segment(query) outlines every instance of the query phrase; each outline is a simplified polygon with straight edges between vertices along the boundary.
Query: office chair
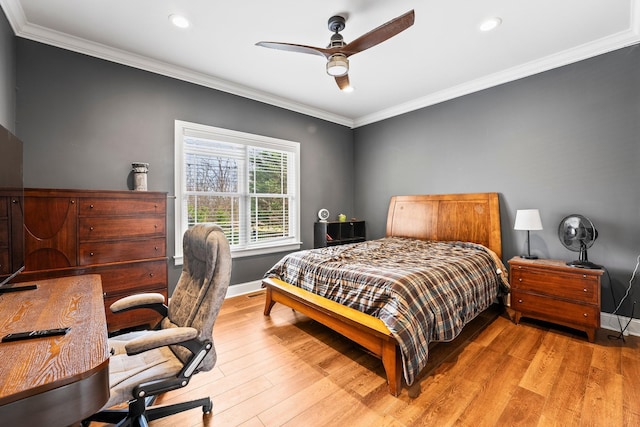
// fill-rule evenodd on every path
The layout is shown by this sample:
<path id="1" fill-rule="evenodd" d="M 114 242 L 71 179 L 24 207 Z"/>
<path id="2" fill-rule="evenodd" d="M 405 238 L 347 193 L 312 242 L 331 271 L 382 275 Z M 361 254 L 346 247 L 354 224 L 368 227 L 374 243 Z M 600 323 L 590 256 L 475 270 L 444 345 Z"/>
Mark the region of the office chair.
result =
<path id="1" fill-rule="evenodd" d="M 115 302 L 110 308 L 115 313 L 141 308 L 152 308 L 164 316 L 155 330 L 131 332 L 108 339 L 112 354 L 109 362 L 110 398 L 102 410 L 82 422 L 85 427 L 92 421 L 106 422 L 122 426 L 146 426 L 149 421 L 201 406 L 204 413 L 211 413 L 213 403 L 209 397 L 187 402 L 170 405 L 152 406 L 159 394 L 187 386 L 192 375 L 198 372 L 211 370 L 217 361 L 212 335 L 213 325 L 223 302 L 230 279 L 231 261 L 229 245 L 220 227 L 212 224 L 199 224 L 186 231 L 183 240 L 184 255 L 182 273 L 167 307 L 161 294 L 143 294 L 129 296 Z M 128 402 L 128 408 L 104 409 Z"/>

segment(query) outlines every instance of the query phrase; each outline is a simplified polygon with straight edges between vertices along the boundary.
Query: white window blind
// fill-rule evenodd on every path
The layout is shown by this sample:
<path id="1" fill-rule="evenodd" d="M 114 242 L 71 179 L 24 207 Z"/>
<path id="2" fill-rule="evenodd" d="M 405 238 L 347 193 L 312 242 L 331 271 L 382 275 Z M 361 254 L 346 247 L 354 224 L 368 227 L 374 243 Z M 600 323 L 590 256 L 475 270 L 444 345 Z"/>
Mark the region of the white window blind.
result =
<path id="1" fill-rule="evenodd" d="M 264 137 L 180 121 L 176 121 L 176 258 L 182 257 L 182 235 L 187 228 L 199 223 L 214 222 L 222 227 L 229 241 L 234 256 L 252 255 L 299 248 L 299 165 L 299 143 Z"/>

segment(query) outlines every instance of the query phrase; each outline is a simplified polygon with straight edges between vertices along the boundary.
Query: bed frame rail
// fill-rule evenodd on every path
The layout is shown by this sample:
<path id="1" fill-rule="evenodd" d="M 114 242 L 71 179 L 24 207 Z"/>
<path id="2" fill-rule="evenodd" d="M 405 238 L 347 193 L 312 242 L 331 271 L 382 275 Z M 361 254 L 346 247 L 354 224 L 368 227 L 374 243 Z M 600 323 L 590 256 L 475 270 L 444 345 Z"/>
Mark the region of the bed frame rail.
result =
<path id="1" fill-rule="evenodd" d="M 393 396 L 398 396 L 402 388 L 402 363 L 398 343 L 384 323 L 379 319 L 297 287 L 275 278 L 268 278 L 263 280 L 263 285 L 266 289 L 266 298 L 264 315 L 269 316 L 274 303 L 279 302 L 307 316 L 332 329 L 359 344 L 381 359 L 386 374 L 389 391 Z"/>

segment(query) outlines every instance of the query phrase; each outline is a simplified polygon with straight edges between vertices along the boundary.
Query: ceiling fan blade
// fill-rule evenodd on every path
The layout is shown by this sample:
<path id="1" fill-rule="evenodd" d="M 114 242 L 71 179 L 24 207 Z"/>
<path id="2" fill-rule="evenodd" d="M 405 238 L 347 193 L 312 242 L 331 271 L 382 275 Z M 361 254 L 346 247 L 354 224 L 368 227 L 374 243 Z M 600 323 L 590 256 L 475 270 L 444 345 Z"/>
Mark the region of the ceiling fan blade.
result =
<path id="1" fill-rule="evenodd" d="M 413 10 L 391 20 L 356 39 L 340 49 L 340 52 L 348 56 L 352 55 L 365 50 L 383 42 L 405 30 L 414 24 L 415 16 L 414 10 Z"/>
<path id="2" fill-rule="evenodd" d="M 255 44 L 258 46 L 274 49 L 288 51 L 293 52 L 310 54 L 322 56 L 326 58 L 330 56 L 332 52 L 328 49 L 289 43 L 273 42 L 262 41 Z"/>
<path id="3" fill-rule="evenodd" d="M 340 90 L 344 90 L 349 87 L 350 87 L 350 83 L 349 81 L 348 74 L 346 74 L 342 76 L 337 76 L 336 75 L 335 80 Z"/>

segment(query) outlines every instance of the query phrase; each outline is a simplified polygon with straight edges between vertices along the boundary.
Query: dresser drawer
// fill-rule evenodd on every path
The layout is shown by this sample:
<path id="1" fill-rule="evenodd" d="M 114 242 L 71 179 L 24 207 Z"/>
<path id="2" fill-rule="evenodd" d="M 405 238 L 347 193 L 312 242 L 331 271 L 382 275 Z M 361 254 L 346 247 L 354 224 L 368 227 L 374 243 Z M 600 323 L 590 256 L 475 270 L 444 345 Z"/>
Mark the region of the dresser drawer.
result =
<path id="1" fill-rule="evenodd" d="M 79 239 L 81 243 L 86 241 L 109 240 L 120 239 L 125 238 L 129 239 L 133 238 L 163 236 L 165 235 L 166 220 L 165 217 L 157 216 L 153 217 L 129 218 L 81 218 L 79 222 Z"/>
<path id="2" fill-rule="evenodd" d="M 574 300 L 580 302 L 590 303 L 595 304 L 599 303 L 599 287 L 600 285 L 599 276 L 588 275 L 580 272 L 575 273 L 553 272 L 546 270 L 523 267 L 516 267 L 511 270 L 512 279 L 511 282 L 512 288 L 524 290 Z"/>
<path id="3" fill-rule="evenodd" d="M 512 290 L 511 306 L 515 310 L 522 313 L 522 316 L 528 316 L 565 324 L 570 325 L 578 325 L 595 328 L 599 327 L 600 319 L 600 309 L 598 306 L 586 305 L 560 300 L 550 298 L 539 295 L 522 292 L 518 290 Z"/>
<path id="4" fill-rule="evenodd" d="M 166 241 L 163 237 L 153 239 L 134 240 L 105 242 L 93 242 L 81 243 L 79 246 L 79 264 L 84 266 L 87 265 L 154 258 L 166 256 Z"/>
<path id="5" fill-rule="evenodd" d="M 98 216 L 122 216 L 153 215 L 164 214 L 166 205 L 166 198 L 144 199 L 136 199 L 136 200 L 112 198 L 82 198 L 80 200 L 79 214 L 81 217 Z"/>
<path id="6" fill-rule="evenodd" d="M 167 259 L 162 259 L 153 261 L 137 262 L 119 265 L 116 267 L 110 267 L 98 268 L 94 271 L 101 275 L 103 291 L 105 298 L 118 297 L 143 292 L 148 292 L 148 289 L 166 289 L 167 277 Z"/>

